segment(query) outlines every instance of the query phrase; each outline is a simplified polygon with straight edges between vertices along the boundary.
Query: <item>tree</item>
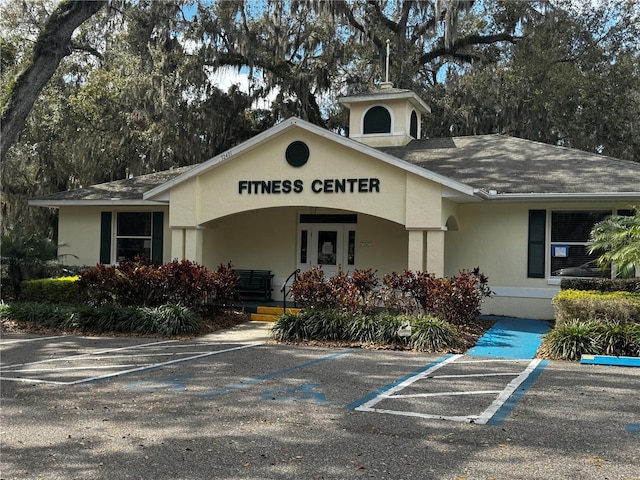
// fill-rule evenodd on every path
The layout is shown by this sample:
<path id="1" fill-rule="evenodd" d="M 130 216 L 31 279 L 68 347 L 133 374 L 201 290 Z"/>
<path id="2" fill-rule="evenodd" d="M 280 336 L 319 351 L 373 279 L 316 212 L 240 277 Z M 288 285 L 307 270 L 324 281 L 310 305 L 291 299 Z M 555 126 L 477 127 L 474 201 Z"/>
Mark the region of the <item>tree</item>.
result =
<path id="1" fill-rule="evenodd" d="M 71 37 L 78 26 L 91 17 L 106 4 L 106 0 L 63 0 L 49 18 L 35 44 L 31 60 L 27 67 L 16 77 L 3 104 L 3 109 L 0 121 L 1 126 L 0 137 L 0 160 L 4 159 L 8 149 L 13 143 L 23 127 L 27 117 L 40 93 L 55 72 L 62 59 L 71 53 Z"/>
<path id="2" fill-rule="evenodd" d="M 590 235 L 589 248 L 589 253 L 605 252 L 598 258 L 598 264 L 604 268 L 614 266 L 621 277 L 627 277 L 638 276 L 640 273 L 637 269 L 640 264 L 640 207 L 634 207 L 635 215 L 631 216 L 621 215 L 614 215 L 594 225 Z"/>
<path id="3" fill-rule="evenodd" d="M 576 11 L 571 4 L 555 2 L 531 15 L 522 25 L 522 36 L 516 43 L 500 50 L 493 49 L 494 59 L 490 55 L 464 69 L 451 69 L 444 83 L 426 93 L 434 113 L 428 118 L 428 132 L 433 136 L 500 133 L 556 145 L 560 145 L 640 162 L 640 84 L 636 81 L 640 73 L 640 49 L 634 39 L 640 37 L 640 5 L 636 2 L 601 2 L 593 9 Z"/>

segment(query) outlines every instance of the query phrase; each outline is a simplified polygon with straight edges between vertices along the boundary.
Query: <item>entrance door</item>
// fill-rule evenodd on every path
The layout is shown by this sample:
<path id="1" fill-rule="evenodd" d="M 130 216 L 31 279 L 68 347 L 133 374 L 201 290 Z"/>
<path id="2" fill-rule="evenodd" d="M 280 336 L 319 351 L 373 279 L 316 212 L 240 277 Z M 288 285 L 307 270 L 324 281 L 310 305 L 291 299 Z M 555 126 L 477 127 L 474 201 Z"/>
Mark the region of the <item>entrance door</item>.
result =
<path id="1" fill-rule="evenodd" d="M 346 271 L 350 262 L 350 258 L 348 254 L 349 246 L 346 242 L 352 235 L 348 235 L 347 239 L 345 237 L 345 226 L 337 224 L 302 224 L 299 226 L 298 237 L 297 267 L 304 271 L 318 265 L 322 267 L 326 277 L 334 276 L 341 270 Z"/>

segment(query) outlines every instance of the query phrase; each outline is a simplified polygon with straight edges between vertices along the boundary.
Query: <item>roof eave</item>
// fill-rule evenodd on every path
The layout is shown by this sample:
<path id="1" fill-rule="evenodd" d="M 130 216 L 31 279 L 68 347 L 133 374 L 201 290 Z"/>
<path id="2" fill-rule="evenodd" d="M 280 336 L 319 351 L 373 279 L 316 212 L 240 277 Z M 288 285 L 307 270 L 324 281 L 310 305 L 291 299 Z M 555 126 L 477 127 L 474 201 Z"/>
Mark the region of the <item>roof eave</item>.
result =
<path id="1" fill-rule="evenodd" d="M 64 200 L 56 200 L 36 199 L 28 201 L 28 205 L 33 206 L 55 208 L 70 206 L 157 206 L 159 205 L 166 206 L 168 202 L 161 201 L 138 199 L 117 199 L 102 199 L 88 200 L 84 199 Z"/>
<path id="2" fill-rule="evenodd" d="M 478 194 L 483 200 L 494 201 L 523 202 L 540 202 L 555 201 L 586 200 L 601 201 L 606 200 L 627 201 L 631 201 L 635 202 L 640 201 L 640 192 L 591 192 L 569 193 L 494 193 L 490 191 L 479 190 Z"/>

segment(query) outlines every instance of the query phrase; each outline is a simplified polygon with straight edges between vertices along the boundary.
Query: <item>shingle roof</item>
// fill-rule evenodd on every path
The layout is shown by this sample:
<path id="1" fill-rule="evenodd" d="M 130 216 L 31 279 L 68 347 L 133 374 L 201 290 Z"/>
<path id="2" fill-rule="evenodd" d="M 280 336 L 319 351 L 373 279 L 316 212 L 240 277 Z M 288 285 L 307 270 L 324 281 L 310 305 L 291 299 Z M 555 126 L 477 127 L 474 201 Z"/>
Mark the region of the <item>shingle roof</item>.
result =
<path id="1" fill-rule="evenodd" d="M 636 196 L 640 194 L 640 162 L 634 162 L 502 135 L 481 135 L 473 136 L 415 140 L 402 147 L 382 147 L 378 150 L 437 174 L 487 192 L 493 190 L 503 194 L 618 194 L 630 192 Z M 114 181 L 37 198 L 29 203 L 36 205 L 59 205 L 67 202 L 144 201 L 144 193 L 164 184 L 196 167 L 192 165 L 121 180 Z"/>
<path id="2" fill-rule="evenodd" d="M 162 184 L 195 167 L 195 165 L 191 165 L 153 173 L 144 175 L 90 186 L 73 190 L 55 193 L 47 196 L 38 197 L 37 203 L 64 201 L 119 200 L 142 200 L 145 192 Z"/>
<path id="3" fill-rule="evenodd" d="M 379 148 L 384 152 L 434 172 L 485 191 L 495 190 L 499 193 L 527 194 L 532 193 L 550 194 L 583 193 L 607 193 L 640 192 L 640 163 L 595 154 L 502 135 L 481 135 L 475 136 L 414 140 L 405 146 Z"/>

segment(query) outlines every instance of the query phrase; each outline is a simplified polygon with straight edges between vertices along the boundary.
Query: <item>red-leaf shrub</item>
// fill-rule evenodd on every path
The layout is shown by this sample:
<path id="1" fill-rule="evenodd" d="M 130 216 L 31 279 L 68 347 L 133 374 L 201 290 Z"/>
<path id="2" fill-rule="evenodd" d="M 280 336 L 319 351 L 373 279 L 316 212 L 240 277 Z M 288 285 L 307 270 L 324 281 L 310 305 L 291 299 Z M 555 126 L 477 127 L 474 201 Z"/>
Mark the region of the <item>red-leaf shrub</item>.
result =
<path id="1" fill-rule="evenodd" d="M 220 265 L 215 273 L 202 266 L 188 260 L 174 260 L 167 264 L 158 266 L 142 259 L 121 261 L 117 266 L 98 265 L 94 268 L 81 272 L 79 281 L 80 293 L 85 302 L 94 305 L 113 304 L 123 306 L 158 306 L 167 304 L 182 305 L 200 310 L 207 305 L 222 306 L 233 300 L 235 286 L 240 279 L 232 272 L 232 265 Z"/>
<path id="2" fill-rule="evenodd" d="M 478 267 L 471 271 L 461 271 L 459 276 L 449 278 L 439 277 L 427 272 L 414 272 L 405 270 L 402 274 L 395 273 L 384 275 L 382 296 L 385 306 L 389 309 L 412 315 L 431 315 L 455 324 L 462 324 L 476 317 L 480 311 L 480 307 L 484 298 L 491 295 L 487 277 L 480 272 Z"/>
<path id="3" fill-rule="evenodd" d="M 292 285 L 291 293 L 296 303 L 303 307 L 319 309 L 336 309 L 348 313 L 363 313 L 371 311 L 375 306 L 376 302 L 374 296 L 379 281 L 372 270 L 356 270 L 350 275 L 341 272 L 327 279 L 321 266 L 317 266 L 299 275 Z"/>

